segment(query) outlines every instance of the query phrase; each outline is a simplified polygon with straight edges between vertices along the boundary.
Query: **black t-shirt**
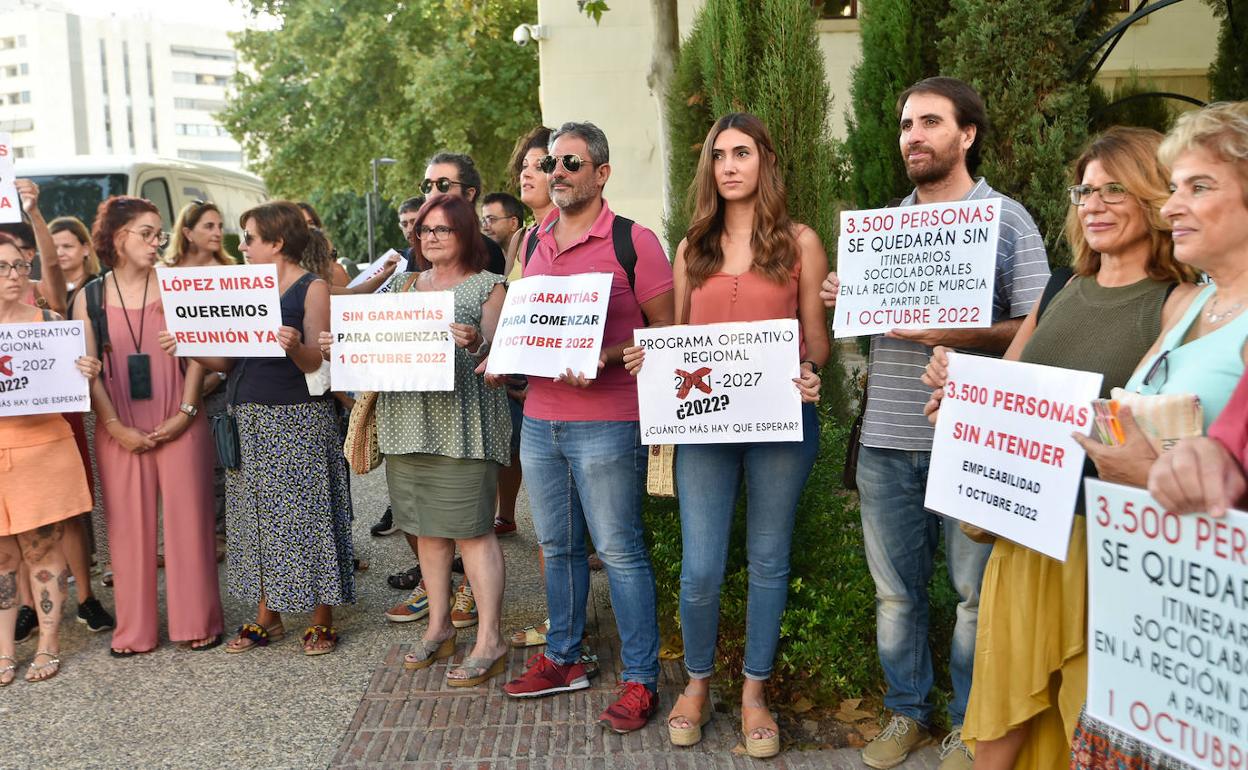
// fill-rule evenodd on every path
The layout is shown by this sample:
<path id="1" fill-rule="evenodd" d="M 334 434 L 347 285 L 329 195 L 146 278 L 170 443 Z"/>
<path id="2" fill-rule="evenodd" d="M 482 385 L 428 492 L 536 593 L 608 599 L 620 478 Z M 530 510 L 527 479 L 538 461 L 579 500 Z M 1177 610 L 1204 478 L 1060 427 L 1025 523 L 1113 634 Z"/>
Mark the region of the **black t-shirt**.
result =
<path id="1" fill-rule="evenodd" d="M 504 274 L 506 259 L 503 249 L 488 236 L 481 234 L 482 240 L 486 247 L 488 257 L 487 270 L 500 275 Z M 414 260 L 413 249 L 409 248 L 402 252 L 406 260 L 406 272 L 415 272 L 419 270 Z"/>

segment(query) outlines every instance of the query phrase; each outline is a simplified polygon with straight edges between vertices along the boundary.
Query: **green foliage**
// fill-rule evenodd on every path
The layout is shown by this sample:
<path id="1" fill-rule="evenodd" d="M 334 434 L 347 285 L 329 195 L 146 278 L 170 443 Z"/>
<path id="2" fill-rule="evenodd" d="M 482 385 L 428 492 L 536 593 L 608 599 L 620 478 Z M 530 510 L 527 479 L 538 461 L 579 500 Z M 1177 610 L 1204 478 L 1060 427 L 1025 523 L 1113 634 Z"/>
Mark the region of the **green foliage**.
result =
<path id="1" fill-rule="evenodd" d="M 980 172 L 995 189 L 1020 201 L 1030 210 L 1046 242 L 1051 262 L 1063 254 L 1062 227 L 1068 206 L 1064 191 L 1067 165 L 1088 138 L 1088 92 L 1086 72 L 1071 72 L 1086 46 L 1105 25 L 1110 3 L 1094 3 L 1085 15 L 1086 0 L 951 0 L 951 11 L 939 25 L 944 38 L 941 57 L 942 73 L 963 79 L 975 87 L 986 103 L 991 127 Z"/>
<path id="2" fill-rule="evenodd" d="M 472 154 L 481 169 L 488 190 L 504 186 L 506 163 L 515 139 L 540 121 L 536 51 L 511 44 L 510 30 L 536 15 L 536 0 L 413 0 L 398 4 L 385 0 L 355 0 L 347 4 L 326 0 L 253 0 L 252 9 L 278 15 L 282 24 L 274 30 L 249 29 L 235 37 L 242 64 L 234 82 L 235 94 L 221 118 L 276 196 L 303 198 L 319 193 L 361 193 L 371 184 L 369 160 L 389 155 L 400 162 L 381 173 L 383 196 L 397 201 L 416 193 L 429 155 L 444 149 Z"/>
<path id="3" fill-rule="evenodd" d="M 1140 78 L 1139 73 L 1133 69 L 1127 79 L 1117 84 L 1112 93 L 1108 93 L 1100 86 L 1094 83 L 1090 89 L 1090 133 L 1095 134 L 1115 125 L 1151 128 L 1163 134 L 1169 130 L 1176 115 L 1169 101 L 1162 97 L 1149 97 L 1141 95 L 1157 91 L 1158 87 L 1153 81 Z"/>
<path id="4" fill-rule="evenodd" d="M 853 168 L 851 194 L 858 208 L 876 208 L 908 191 L 910 187 L 898 147 L 897 97 L 905 89 L 922 78 L 940 74 L 937 58 L 939 37 L 931 33 L 938 19 L 948 12 L 949 0 L 876 0 L 862 5 L 860 16 L 862 59 L 853 71 L 851 84 L 852 114 L 848 119 L 846 144 Z"/>
<path id="5" fill-rule="evenodd" d="M 327 192 L 318 190 L 310 193 L 306 199 L 317 211 L 326 227 L 326 233 L 333 243 L 340 257 L 345 257 L 356 262 L 366 262 L 368 258 L 366 205 L 364 196 L 351 192 Z M 379 212 L 374 212 L 374 222 L 378 256 L 389 247 L 400 251 L 408 246 L 397 222 L 397 208 L 384 201 Z"/>
<path id="6" fill-rule="evenodd" d="M 835 242 L 837 202 L 844 198 L 846 168 L 842 148 L 829 137 L 827 120 L 830 98 L 815 26 L 815 16 L 809 4 L 780 0 L 708 0 L 683 45 L 679 62 L 668 97 L 672 123 L 671 152 L 669 171 L 678 199 L 665 226 L 668 243 L 676 244 L 683 238 L 691 213 L 690 201 L 681 197 L 690 188 L 702 143 L 714 119 L 726 113 L 745 110 L 756 114 L 766 123 L 777 146 L 792 218 L 813 227 L 829 250 Z"/>
<path id="7" fill-rule="evenodd" d="M 1232 101 L 1248 99 L 1248 59 L 1244 56 L 1248 47 L 1248 4 L 1242 0 L 1232 3 L 1227 0 L 1206 0 L 1221 23 L 1218 39 L 1216 56 L 1210 68 L 1209 76 L 1212 99 L 1216 101 Z"/>
<path id="8" fill-rule="evenodd" d="M 600 24 L 603 14 L 610 10 L 605 0 L 577 0 L 578 9 L 594 20 L 596 24 Z"/>

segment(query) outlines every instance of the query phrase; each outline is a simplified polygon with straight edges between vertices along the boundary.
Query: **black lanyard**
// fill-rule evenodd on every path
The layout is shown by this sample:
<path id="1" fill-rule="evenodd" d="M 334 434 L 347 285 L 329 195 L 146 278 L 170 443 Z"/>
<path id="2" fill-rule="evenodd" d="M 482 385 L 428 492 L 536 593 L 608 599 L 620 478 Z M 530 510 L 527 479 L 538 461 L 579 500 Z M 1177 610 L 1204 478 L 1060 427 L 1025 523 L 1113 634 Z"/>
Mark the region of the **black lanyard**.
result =
<path id="1" fill-rule="evenodd" d="M 114 271 L 114 284 L 118 294 L 119 302 L 123 311 L 123 317 L 125 321 L 131 338 L 137 353 L 142 353 L 141 344 L 143 337 L 146 316 L 145 312 L 141 315 L 139 333 L 136 339 L 133 328 L 130 322 L 127 310 L 125 306 L 119 282 Z M 150 276 L 145 276 L 145 283 L 141 310 L 145 311 L 148 292 L 150 285 Z"/>

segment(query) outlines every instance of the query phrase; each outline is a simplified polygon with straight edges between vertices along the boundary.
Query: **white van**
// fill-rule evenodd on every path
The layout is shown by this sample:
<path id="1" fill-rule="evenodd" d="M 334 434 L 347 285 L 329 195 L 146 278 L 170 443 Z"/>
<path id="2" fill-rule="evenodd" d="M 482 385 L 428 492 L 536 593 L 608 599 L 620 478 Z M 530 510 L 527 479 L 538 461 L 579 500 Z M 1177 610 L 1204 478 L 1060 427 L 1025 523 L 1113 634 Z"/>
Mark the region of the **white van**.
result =
<path id="1" fill-rule="evenodd" d="M 222 210 L 226 235 L 226 248 L 236 254 L 241 230 L 238 219 L 244 211 L 269 199 L 268 191 L 262 179 L 254 175 L 196 162 L 150 156 L 70 156 L 62 158 L 38 158 L 17 161 L 16 176 L 32 179 L 40 188 L 40 208 L 47 219 L 62 216 L 76 216 L 90 227 L 100 203 L 111 195 L 129 195 L 149 199 L 159 210 L 166 230 L 172 229 L 176 216 L 183 206 L 196 200 L 213 202 Z"/>

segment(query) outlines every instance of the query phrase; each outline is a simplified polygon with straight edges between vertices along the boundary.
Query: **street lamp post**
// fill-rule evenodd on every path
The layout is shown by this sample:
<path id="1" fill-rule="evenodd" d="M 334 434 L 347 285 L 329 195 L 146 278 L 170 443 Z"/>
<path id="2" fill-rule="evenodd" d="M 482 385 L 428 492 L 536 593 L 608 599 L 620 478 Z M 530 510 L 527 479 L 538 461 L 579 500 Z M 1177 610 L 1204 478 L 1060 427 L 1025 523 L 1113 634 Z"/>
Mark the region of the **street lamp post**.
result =
<path id="1" fill-rule="evenodd" d="M 368 254 L 370 264 L 376 259 L 375 250 L 375 234 L 373 201 L 377 200 L 379 210 L 378 171 L 378 165 L 394 165 L 397 161 L 392 158 L 383 157 L 370 160 L 372 183 L 371 192 L 366 194 Z"/>

